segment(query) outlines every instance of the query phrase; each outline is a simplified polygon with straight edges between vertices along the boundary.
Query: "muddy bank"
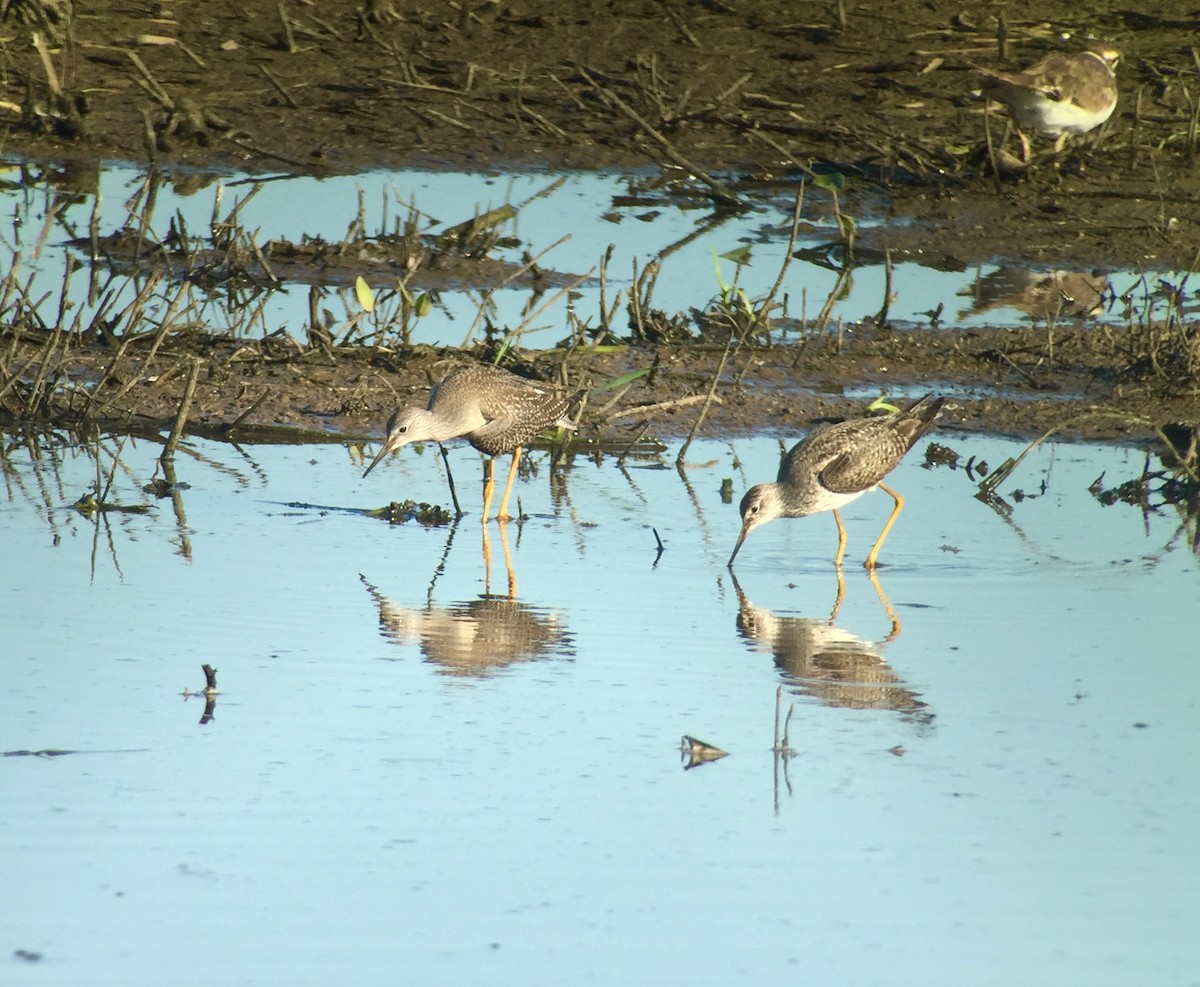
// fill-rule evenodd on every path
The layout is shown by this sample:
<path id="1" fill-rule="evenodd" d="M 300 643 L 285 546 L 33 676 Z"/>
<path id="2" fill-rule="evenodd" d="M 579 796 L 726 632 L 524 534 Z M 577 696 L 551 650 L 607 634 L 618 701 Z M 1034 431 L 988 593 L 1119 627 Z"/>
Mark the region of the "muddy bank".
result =
<path id="1" fill-rule="evenodd" d="M 1052 264 L 1188 267 L 1200 242 L 1200 177 L 1194 167 L 1197 69 L 1190 48 L 1200 20 L 1186 4 L 1165 4 L 1152 16 L 1117 4 L 1040 3 L 1035 17 L 1010 9 L 1002 30 L 994 8 L 969 9 L 947 2 L 783 5 L 765 0 L 666 4 L 644 1 L 426 3 L 374 0 L 338 5 L 217 0 L 197 5 L 70 4 L 67 0 L 24 0 L 6 6 L 6 74 L 0 94 L 0 151 L 9 155 L 90 160 L 109 158 L 215 168 L 327 173 L 407 166 L 460 169 L 662 167 L 681 176 L 710 173 L 733 198 L 746 183 L 793 182 L 815 170 L 835 169 L 852 178 L 851 206 L 896 220 L 865 236 L 864 245 L 947 251 L 968 261 L 1003 256 Z M 983 106 L 970 95 L 980 66 L 1021 65 L 1056 47 L 1077 47 L 1095 37 L 1121 48 L 1120 104 L 1097 147 L 1087 138 L 1064 163 L 1043 162 L 1025 177 L 996 183 L 978 153 L 984 139 Z M 720 198 L 701 178 L 689 183 Z"/>
<path id="2" fill-rule="evenodd" d="M 785 438 L 804 430 L 814 419 L 855 415 L 878 394 L 897 399 L 931 390 L 951 398 L 942 426 L 951 430 L 988 431 L 1032 439 L 1059 425 L 1064 438 L 1155 440 L 1157 424 L 1197 421 L 1195 394 L 1181 394 L 1146 377 L 1114 374 L 1098 333 L 1085 329 L 1058 332 L 1051 355 L 1044 330 L 950 331 L 860 330 L 840 340 L 830 334 L 797 346 L 737 350 L 722 367 L 723 348 L 702 346 L 630 347 L 613 353 L 551 352 L 509 366 L 523 374 L 557 383 L 573 394 L 595 391 L 586 401 L 579 435 L 620 445 L 639 437 L 670 439 L 686 436 L 693 428 L 717 371 L 721 376 L 705 418 L 703 434 L 739 435 L 767 431 Z M 390 412 L 403 404 L 424 404 L 430 387 L 458 362 L 492 355 L 481 348 L 467 352 L 420 347 L 398 352 L 351 347 L 304 350 L 286 338 L 234 343 L 198 337 L 150 356 L 132 347 L 119 358 L 104 344 L 74 350 L 43 388 L 42 413 L 31 416 L 21 406 L 29 388 L 12 388 L 0 402 L 0 421 L 13 425 L 28 421 L 152 432 L 172 424 L 193 363 L 199 367 L 188 427 L 203 434 L 243 438 L 320 438 L 379 439 Z M 29 344 L 13 348 L 14 364 L 38 366 L 45 349 Z M 646 367 L 652 370 L 622 389 L 600 390 L 623 375 Z"/>
<path id="3" fill-rule="evenodd" d="M 402 3 L 379 0 L 329 7 L 287 2 L 158 4 L 151 10 L 102 1 L 84 7 L 61 0 L 25 0 L 6 6 L 6 72 L 0 97 L 0 151 L 11 157 L 61 161 L 84 192 L 95 189 L 96 163 L 105 157 L 205 169 L 331 173 L 409 166 L 504 170 L 511 167 L 653 169 L 723 209 L 763 186 L 795 188 L 801 178 L 833 170 L 847 178 L 842 199 L 856 216 L 883 220 L 859 228 L 858 249 L 971 263 L 999 257 L 1063 268 L 1189 269 L 1200 243 L 1200 174 L 1194 166 L 1197 69 L 1189 46 L 1200 21 L 1181 3 L 1149 16 L 1112 4 L 1040 4 L 1036 20 L 1011 11 L 1002 29 L 992 8 L 969 12 L 956 3 L 843 5 L 790 6 L 767 2 Z M 725 368 L 704 429 L 731 434 L 768 427 L 786 435 L 818 415 L 852 413 L 866 391 L 938 390 L 955 399 L 947 424 L 1034 436 L 1069 417 L 1068 435 L 1150 437 L 1155 423 L 1196 420 L 1196 330 L 1176 325 L 1156 342 L 1108 330 L 895 331 L 860 325 L 840 340 L 825 334 L 792 349 L 740 349 Z M 202 361 L 191 419 L 198 426 L 293 426 L 328 434 L 377 435 L 393 405 L 429 387 L 460 354 L 305 347 L 286 341 L 233 342 L 189 336 L 151 357 L 114 339 L 70 347 L 30 405 L 27 379 L 4 395 L 3 413 L 11 423 L 55 408 L 58 425 L 85 420 L 151 426 L 174 417 L 192 358 Z M 1101 37 L 1123 50 L 1118 111 L 1098 139 L 1081 139 L 1059 160 L 1042 154 L 1027 173 L 996 179 L 982 155 L 984 108 L 970 95 L 978 67 L 1018 63 Z M 586 390 L 638 367 L 656 366 L 590 424 L 597 432 L 687 434 L 720 361 L 721 350 L 692 344 L 540 359 L 540 371 Z M 6 375 L 37 369 L 45 338 L 18 332 L 6 352 Z"/>

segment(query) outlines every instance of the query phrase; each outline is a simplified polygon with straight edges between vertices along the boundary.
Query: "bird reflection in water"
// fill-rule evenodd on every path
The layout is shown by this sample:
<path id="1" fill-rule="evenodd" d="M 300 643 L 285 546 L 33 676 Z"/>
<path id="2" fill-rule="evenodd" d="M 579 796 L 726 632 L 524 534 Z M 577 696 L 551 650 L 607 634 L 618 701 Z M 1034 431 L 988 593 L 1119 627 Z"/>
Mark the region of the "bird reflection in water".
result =
<path id="1" fill-rule="evenodd" d="M 836 625 L 834 620 L 842 598 L 842 588 L 839 581 L 839 597 L 832 614 L 826 619 L 794 616 L 755 607 L 746 596 L 735 576 L 732 582 L 739 601 L 737 629 L 752 650 L 772 653 L 785 683 L 801 694 L 811 696 L 826 706 L 842 708 L 891 710 L 922 726 L 930 724 L 935 716 L 918 694 L 909 689 L 881 655 L 880 649 L 899 634 L 899 624 L 873 572 L 872 581 L 892 621 L 891 633 L 880 642 L 866 641 Z"/>
<path id="2" fill-rule="evenodd" d="M 1030 316 L 1034 321 L 1053 322 L 1060 319 L 1087 319 L 1102 313 L 1110 290 L 1108 277 L 1101 272 L 1037 271 L 1015 267 L 1002 267 L 976 279 L 974 284 L 958 293 L 974 300 L 972 306 L 962 314 L 978 314 L 1004 307 L 1012 307 Z"/>
<path id="3" fill-rule="evenodd" d="M 364 577 L 359 577 L 378 607 L 381 635 L 399 646 L 417 645 L 426 660 L 436 665 L 440 674 L 463 677 L 484 677 L 513 664 L 555 656 L 574 655 L 573 639 L 558 612 L 525 604 L 511 597 L 488 595 L 438 608 L 430 600 L 424 608 L 408 608 L 390 600 Z"/>

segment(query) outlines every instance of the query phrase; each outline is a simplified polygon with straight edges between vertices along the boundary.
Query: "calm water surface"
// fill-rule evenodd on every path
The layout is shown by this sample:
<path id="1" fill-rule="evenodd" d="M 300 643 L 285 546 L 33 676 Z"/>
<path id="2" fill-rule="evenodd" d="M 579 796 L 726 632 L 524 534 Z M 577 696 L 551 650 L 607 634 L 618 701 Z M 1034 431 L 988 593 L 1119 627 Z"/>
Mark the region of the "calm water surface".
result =
<path id="1" fill-rule="evenodd" d="M 739 558 L 736 587 L 724 565 L 737 532 L 736 508 L 718 495 L 725 476 L 737 492 L 775 472 L 779 443 L 767 438 L 693 445 L 684 476 L 653 461 L 574 460 L 554 479 L 545 453 L 517 489 L 528 520 L 507 530 L 517 599 L 486 598 L 474 453 L 464 446 L 451 453 L 461 497 L 474 512 L 455 529 L 390 526 L 352 511 L 403 497 L 448 501 L 437 457 L 409 448 L 363 481 L 361 451 L 334 445 L 235 447 L 196 441 L 176 461 L 185 489 L 175 503 L 144 494 L 159 448 L 140 441 L 121 448 L 111 498 L 150 510 L 89 519 L 68 507 L 96 478 L 92 452 L 64 447 L 9 448 L 0 507 L 5 688 L 0 692 L 0 751 L 71 751 L 0 758 L 5 810 L 0 816 L 0 981 L 5 984 L 658 983 L 1190 984 L 1200 982 L 1197 915 L 1200 574 L 1178 514 L 1101 505 L 1086 489 L 1101 473 L 1108 487 L 1141 473 L 1143 453 L 1110 447 L 1043 446 L 1000 491 L 1032 493 L 1006 517 L 981 503 L 963 470 L 921 468 L 921 448 L 892 477 L 908 504 L 885 549 L 877 588 L 859 566 L 891 505 L 877 492 L 850 505 L 845 597 L 834 619 L 836 529 L 828 516 L 770 524 L 753 532 Z M 994 465 L 1022 448 L 1001 439 L 937 437 Z M 678 747 L 686 733 L 730 751 L 727 758 L 685 771 Z M 777 686 L 792 704 L 789 759 L 771 754 Z M 208 723 L 203 716 L 201 663 L 217 667 L 220 692 Z M 492 593 L 508 589 L 499 528 L 491 524 Z M 117 443 L 105 440 L 100 464 L 107 475 Z"/>

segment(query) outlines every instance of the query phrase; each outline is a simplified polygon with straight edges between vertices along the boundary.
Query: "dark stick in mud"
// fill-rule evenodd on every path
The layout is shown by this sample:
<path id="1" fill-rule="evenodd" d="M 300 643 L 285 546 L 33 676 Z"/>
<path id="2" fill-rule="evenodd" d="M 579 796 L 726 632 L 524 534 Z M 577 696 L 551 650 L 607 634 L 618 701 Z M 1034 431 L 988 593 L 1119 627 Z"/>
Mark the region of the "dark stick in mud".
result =
<path id="1" fill-rule="evenodd" d="M 226 434 L 231 433 L 236 429 L 250 416 L 258 409 L 270 393 L 269 389 L 264 389 L 260 394 L 258 398 L 232 422 L 221 428 L 221 433 Z"/>
<path id="2" fill-rule="evenodd" d="M 197 384 L 201 363 L 200 359 L 193 359 L 191 366 L 188 379 L 175 421 L 160 458 L 160 462 L 166 462 L 172 459 L 184 431 Z"/>

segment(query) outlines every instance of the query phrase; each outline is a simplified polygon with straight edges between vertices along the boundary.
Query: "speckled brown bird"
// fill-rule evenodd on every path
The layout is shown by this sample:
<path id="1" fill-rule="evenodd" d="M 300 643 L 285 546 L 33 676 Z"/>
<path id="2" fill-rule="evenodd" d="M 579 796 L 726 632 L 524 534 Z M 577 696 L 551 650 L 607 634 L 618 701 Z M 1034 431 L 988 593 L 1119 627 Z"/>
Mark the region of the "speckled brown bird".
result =
<path id="1" fill-rule="evenodd" d="M 787 453 L 779 469 L 777 481 L 753 486 L 741 500 L 742 529 L 728 563 L 730 568 L 751 529 L 777 518 L 801 517 L 832 510 L 839 532 L 839 545 L 834 565 L 841 567 L 847 537 L 838 509 L 878 486 L 894 499 L 894 508 L 864 564 L 869 569 L 876 567 L 879 550 L 903 506 L 903 497 L 881 482 L 934 424 L 945 400 L 927 395 L 898 412 L 889 415 L 861 418 L 816 427 Z"/>
<path id="2" fill-rule="evenodd" d="M 523 447 L 546 429 L 573 424 L 565 417 L 570 401 L 551 388 L 490 365 L 473 364 L 453 369 L 431 392 L 426 408 L 403 408 L 394 413 L 387 424 L 387 437 L 382 447 L 364 473 L 364 478 L 386 456 L 409 443 L 465 437 L 471 445 L 488 456 L 484 493 L 483 521 L 487 521 L 494 485 L 494 465 L 496 457 L 510 453 L 513 457 L 497 520 L 509 520 L 507 506 Z"/>
<path id="3" fill-rule="evenodd" d="M 1120 55 L 1119 51 L 1106 46 L 1096 46 L 1083 51 L 1071 53 L 1053 53 L 1022 70 L 1012 73 L 980 68 L 985 81 L 980 93 L 986 98 L 1004 104 L 1017 128 L 1022 147 L 1024 161 L 1028 163 L 1031 157 L 1029 133 L 1041 133 L 1056 138 L 1055 153 L 1060 153 L 1068 136 L 1086 133 L 1108 120 L 1117 105 L 1118 93 L 1115 71 Z"/>

